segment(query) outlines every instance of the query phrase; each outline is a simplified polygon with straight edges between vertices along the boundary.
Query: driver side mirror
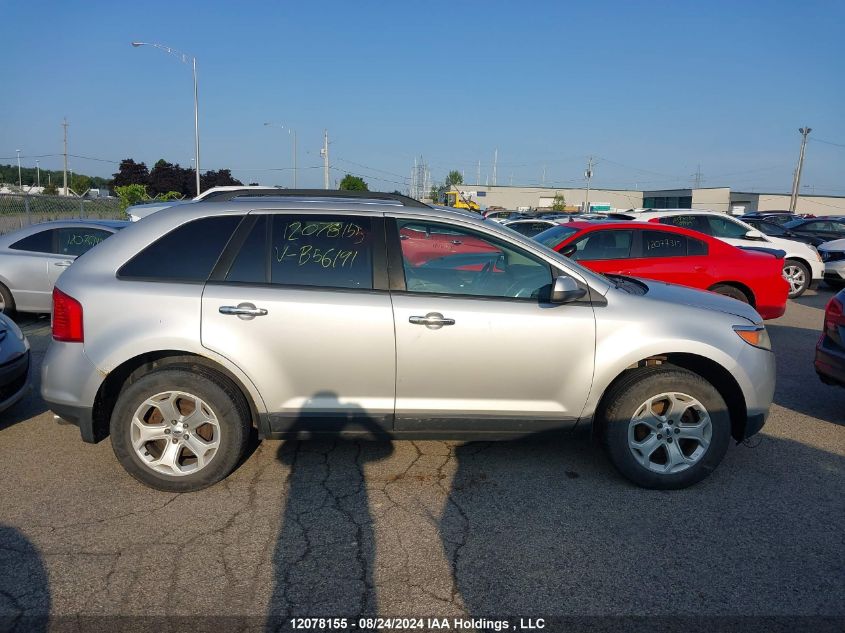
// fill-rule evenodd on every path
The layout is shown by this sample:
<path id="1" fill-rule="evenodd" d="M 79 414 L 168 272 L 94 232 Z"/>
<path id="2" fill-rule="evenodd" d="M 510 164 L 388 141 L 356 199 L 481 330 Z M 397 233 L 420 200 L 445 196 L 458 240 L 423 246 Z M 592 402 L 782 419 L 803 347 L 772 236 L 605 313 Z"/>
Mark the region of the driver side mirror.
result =
<path id="1" fill-rule="evenodd" d="M 586 294 L 586 290 L 578 286 L 577 282 L 573 278 L 566 276 L 559 276 L 554 280 L 549 303 L 558 304 L 568 303 L 579 299 Z"/>
<path id="2" fill-rule="evenodd" d="M 763 233 L 757 230 L 750 230 L 745 233 L 744 238 L 751 240 L 765 240 Z"/>

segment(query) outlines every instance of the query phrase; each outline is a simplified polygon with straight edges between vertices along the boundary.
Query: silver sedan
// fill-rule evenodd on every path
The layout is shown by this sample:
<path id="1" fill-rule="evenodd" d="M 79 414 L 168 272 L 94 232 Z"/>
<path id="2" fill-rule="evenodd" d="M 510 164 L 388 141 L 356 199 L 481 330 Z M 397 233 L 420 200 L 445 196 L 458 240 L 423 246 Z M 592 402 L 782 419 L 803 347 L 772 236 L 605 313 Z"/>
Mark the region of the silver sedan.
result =
<path id="1" fill-rule="evenodd" d="M 0 236 L 0 312 L 50 312 L 52 291 L 57 279 L 77 258 L 108 237 L 129 224 L 125 221 L 99 220 L 68 220 L 40 223 Z"/>

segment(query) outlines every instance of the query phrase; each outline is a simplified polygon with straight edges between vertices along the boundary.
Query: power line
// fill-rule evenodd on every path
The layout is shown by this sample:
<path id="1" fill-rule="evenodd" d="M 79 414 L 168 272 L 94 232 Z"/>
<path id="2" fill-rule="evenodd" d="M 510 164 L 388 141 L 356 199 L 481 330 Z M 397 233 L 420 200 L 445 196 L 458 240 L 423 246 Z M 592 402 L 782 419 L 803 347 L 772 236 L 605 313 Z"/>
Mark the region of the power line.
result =
<path id="1" fill-rule="evenodd" d="M 838 147 L 845 148 L 845 144 L 842 144 L 824 140 L 816 138 L 811 138 L 813 139 L 807 139 L 811 142 L 817 142 L 821 143 Z"/>

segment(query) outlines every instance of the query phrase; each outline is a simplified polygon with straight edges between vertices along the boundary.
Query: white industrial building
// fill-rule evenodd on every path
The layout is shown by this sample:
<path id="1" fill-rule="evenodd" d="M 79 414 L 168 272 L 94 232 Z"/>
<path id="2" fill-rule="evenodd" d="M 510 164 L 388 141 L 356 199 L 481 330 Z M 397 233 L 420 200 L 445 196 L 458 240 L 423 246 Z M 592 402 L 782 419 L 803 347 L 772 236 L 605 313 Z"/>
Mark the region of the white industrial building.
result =
<path id="1" fill-rule="evenodd" d="M 657 190 L 621 190 L 599 189 L 565 188 L 473 185 L 462 185 L 457 188 L 464 196 L 477 202 L 482 208 L 499 207 L 506 209 L 550 209 L 554 203 L 556 196 L 562 195 L 568 210 L 583 209 L 588 199 L 591 210 L 624 210 L 634 208 L 683 208 L 708 209 L 738 214 L 752 211 L 781 210 L 789 208 L 790 194 L 733 191 L 727 187 Z M 811 213 L 815 215 L 845 215 L 845 196 L 813 196 L 801 195 L 798 200 L 796 211 L 800 213 Z"/>

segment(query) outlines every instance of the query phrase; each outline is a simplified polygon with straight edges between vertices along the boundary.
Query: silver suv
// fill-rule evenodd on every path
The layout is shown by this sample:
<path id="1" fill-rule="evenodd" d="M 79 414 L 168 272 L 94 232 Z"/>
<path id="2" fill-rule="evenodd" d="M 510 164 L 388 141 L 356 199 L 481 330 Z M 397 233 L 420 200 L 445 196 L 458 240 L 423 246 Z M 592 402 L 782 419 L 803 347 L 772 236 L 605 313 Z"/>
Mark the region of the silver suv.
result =
<path id="1" fill-rule="evenodd" d="M 738 442 L 762 429 L 774 392 L 775 368 L 767 332 L 754 308 L 726 297 L 657 282 L 597 275 L 507 228 L 474 215 L 434 209 L 402 196 L 320 192 L 182 205 L 152 215 L 104 242 L 61 276 L 54 293 L 53 340 L 43 362 L 42 395 L 54 412 L 79 426 L 84 441 L 95 442 L 110 434 L 115 454 L 130 474 L 149 486 L 168 491 L 194 491 L 224 479 L 243 457 L 253 426 L 260 438 L 357 437 L 496 439 L 541 435 L 588 424 L 605 443 L 617 469 L 636 484 L 653 488 L 681 488 L 701 480 L 721 462 L 732 436 Z"/>

